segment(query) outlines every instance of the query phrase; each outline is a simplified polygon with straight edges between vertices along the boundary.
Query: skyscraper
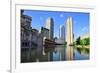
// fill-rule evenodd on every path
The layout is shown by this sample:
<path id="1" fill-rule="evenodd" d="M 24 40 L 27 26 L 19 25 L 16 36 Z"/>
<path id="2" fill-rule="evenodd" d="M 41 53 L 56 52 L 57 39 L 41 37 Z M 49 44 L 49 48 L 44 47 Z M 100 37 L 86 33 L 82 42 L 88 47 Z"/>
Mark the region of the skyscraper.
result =
<path id="1" fill-rule="evenodd" d="M 53 18 L 51 18 L 49 17 L 46 21 L 46 28 L 49 29 L 49 39 L 53 39 L 54 33 L 54 22 Z"/>
<path id="2" fill-rule="evenodd" d="M 60 33 L 59 38 L 64 41 L 65 41 L 65 26 L 63 25 L 60 26 L 60 30 L 59 35 Z"/>
<path id="3" fill-rule="evenodd" d="M 73 21 L 72 17 L 68 17 L 67 22 L 67 45 L 72 45 L 73 43 Z"/>
<path id="4" fill-rule="evenodd" d="M 68 17 L 67 22 L 66 26 L 67 24 L 67 60 L 73 60 L 74 58 L 74 50 L 72 46 L 69 46 L 73 44 L 73 21 L 72 17 Z"/>

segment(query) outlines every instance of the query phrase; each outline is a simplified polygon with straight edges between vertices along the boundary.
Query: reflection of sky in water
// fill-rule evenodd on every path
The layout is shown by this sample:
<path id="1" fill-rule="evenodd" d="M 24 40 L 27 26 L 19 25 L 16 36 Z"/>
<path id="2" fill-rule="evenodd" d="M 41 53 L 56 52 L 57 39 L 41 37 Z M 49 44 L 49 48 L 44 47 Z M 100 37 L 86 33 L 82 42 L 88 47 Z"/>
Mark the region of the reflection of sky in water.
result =
<path id="1" fill-rule="evenodd" d="M 77 50 L 74 50 L 75 54 L 74 56 L 74 60 L 80 60 L 89 59 L 89 56 L 84 55 L 80 54 Z"/>
<path id="2" fill-rule="evenodd" d="M 55 51 L 51 54 L 53 54 L 52 60 L 53 58 L 53 61 L 60 61 L 62 58 L 62 53 L 64 53 L 64 60 L 67 60 L 67 54 L 66 49 L 68 48 L 61 49 L 63 48 L 60 48 L 61 50 L 55 52 Z M 74 60 L 88 60 L 89 58 L 90 57 L 84 54 L 79 54 L 81 53 L 77 51 L 79 50 L 74 49 Z M 63 52 L 60 51 L 63 50 Z"/>
<path id="3" fill-rule="evenodd" d="M 60 52 L 53 52 L 53 61 L 59 61 L 60 59 Z"/>
<path id="4" fill-rule="evenodd" d="M 36 62 L 38 60 L 40 62 L 54 61 L 67 61 L 68 58 L 67 57 L 68 55 L 72 55 L 73 53 L 72 54 L 68 54 L 67 52 L 67 48 L 64 46 L 56 46 L 56 47 L 52 49 L 53 48 L 44 48 L 44 50 L 43 50 L 45 54 L 42 54 L 42 50 L 34 49 L 33 50 L 32 52 L 31 50 L 31 54 L 30 59 L 28 58 L 27 60 L 28 55 L 29 57 L 29 52 L 27 51 L 22 51 L 24 52 L 20 54 L 23 55 L 24 55 L 23 58 L 24 61 L 22 62 Z M 81 50 L 81 53 L 80 50 L 74 48 L 74 56 L 72 56 L 74 60 L 89 60 L 89 53 L 86 53 L 85 50 Z"/>

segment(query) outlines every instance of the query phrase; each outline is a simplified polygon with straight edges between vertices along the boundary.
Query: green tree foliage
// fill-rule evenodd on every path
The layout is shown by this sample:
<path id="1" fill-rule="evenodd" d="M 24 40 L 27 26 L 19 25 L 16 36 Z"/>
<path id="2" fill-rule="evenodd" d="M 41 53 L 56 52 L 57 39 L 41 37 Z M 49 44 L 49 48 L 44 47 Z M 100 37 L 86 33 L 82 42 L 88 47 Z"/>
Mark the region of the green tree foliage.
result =
<path id="1" fill-rule="evenodd" d="M 86 38 L 83 40 L 86 40 L 86 44 L 84 45 L 89 45 L 90 43 L 90 38 Z"/>
<path id="2" fill-rule="evenodd" d="M 79 36 L 76 40 L 76 45 L 90 45 L 90 38 L 89 37 L 81 40 Z"/>
<path id="3" fill-rule="evenodd" d="M 76 40 L 76 45 L 79 45 L 80 43 L 80 35 Z"/>
<path id="4" fill-rule="evenodd" d="M 82 40 L 80 40 L 80 45 L 86 45 L 87 41 L 84 39 Z"/>

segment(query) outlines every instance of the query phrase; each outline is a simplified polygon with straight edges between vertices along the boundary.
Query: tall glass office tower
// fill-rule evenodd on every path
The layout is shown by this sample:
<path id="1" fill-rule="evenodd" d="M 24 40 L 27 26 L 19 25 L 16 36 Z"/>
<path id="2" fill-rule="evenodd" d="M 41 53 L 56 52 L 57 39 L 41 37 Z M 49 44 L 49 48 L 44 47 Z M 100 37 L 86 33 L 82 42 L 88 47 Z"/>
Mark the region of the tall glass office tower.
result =
<path id="1" fill-rule="evenodd" d="M 46 21 L 46 28 L 49 29 L 49 39 L 53 39 L 54 35 L 54 22 L 53 18 L 51 18 L 49 17 Z"/>

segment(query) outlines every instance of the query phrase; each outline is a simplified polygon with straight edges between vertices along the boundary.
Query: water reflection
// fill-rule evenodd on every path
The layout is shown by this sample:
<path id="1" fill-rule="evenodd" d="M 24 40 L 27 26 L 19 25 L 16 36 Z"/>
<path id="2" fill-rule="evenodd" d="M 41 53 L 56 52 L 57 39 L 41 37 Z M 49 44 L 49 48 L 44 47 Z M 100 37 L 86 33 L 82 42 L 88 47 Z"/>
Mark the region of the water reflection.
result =
<path id="1" fill-rule="evenodd" d="M 75 48 L 74 52 L 75 51 L 76 52 L 74 58 L 74 60 L 84 60 L 89 59 L 89 48 Z"/>
<path id="2" fill-rule="evenodd" d="M 61 54 L 57 48 L 56 47 L 52 53 L 53 55 L 52 60 L 55 61 L 60 61 L 61 59 Z"/>
<path id="3" fill-rule="evenodd" d="M 72 46 L 58 45 L 51 47 L 45 47 L 45 45 L 42 49 L 41 47 L 36 49 L 36 48 L 30 50 L 32 51 L 26 50 L 21 50 L 21 61 L 22 63 L 27 62 L 40 62 L 55 61 L 65 61 L 69 60 L 67 61 L 72 60 L 88 60 L 89 58 L 89 47 L 88 49 L 86 48 L 75 48 Z"/>
<path id="4" fill-rule="evenodd" d="M 66 50 L 67 52 L 67 60 L 73 60 L 74 58 L 74 48 L 71 46 L 67 46 Z"/>

